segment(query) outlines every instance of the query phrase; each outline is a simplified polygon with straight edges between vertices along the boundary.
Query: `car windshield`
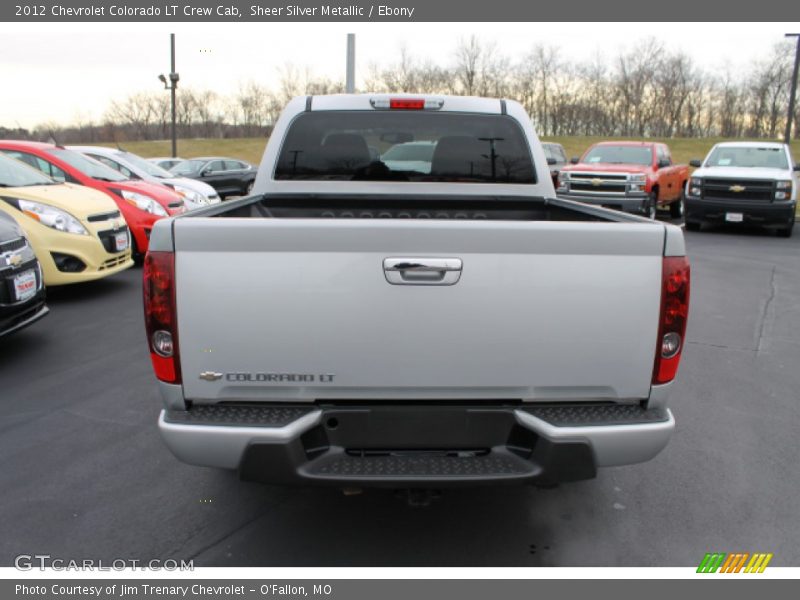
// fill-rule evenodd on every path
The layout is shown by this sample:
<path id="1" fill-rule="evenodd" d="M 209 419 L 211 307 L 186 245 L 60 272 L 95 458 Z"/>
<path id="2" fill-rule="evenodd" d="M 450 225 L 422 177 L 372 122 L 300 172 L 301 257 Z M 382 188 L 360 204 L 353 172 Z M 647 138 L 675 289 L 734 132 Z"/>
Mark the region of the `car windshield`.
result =
<path id="1" fill-rule="evenodd" d="M 711 152 L 704 166 L 710 167 L 733 167 L 787 169 L 789 168 L 788 160 L 784 149 L 779 147 L 752 147 L 716 146 Z"/>
<path id="2" fill-rule="evenodd" d="M 0 153 L 0 187 L 21 187 L 41 185 L 52 185 L 57 183 L 37 170 L 15 159 Z"/>
<path id="3" fill-rule="evenodd" d="M 54 148 L 48 152 L 63 161 L 87 176 L 98 180 L 116 182 L 129 180 L 125 176 L 95 160 L 76 152 L 70 150 L 59 148 Z"/>
<path id="4" fill-rule="evenodd" d="M 528 184 L 536 182 L 531 155 L 523 132 L 515 120 L 507 116 L 446 113 L 421 111 L 325 111 L 304 113 L 296 118 L 291 125 L 282 146 L 275 171 L 275 179 L 406 181 L 485 183 L 498 182 Z"/>
<path id="5" fill-rule="evenodd" d="M 144 159 L 137 155 L 128 152 L 124 152 L 123 155 L 126 161 L 139 170 L 151 176 L 162 179 L 174 178 L 173 174 L 159 166 Z"/>
<path id="6" fill-rule="evenodd" d="M 652 151 L 650 147 L 621 145 L 599 145 L 590 149 L 584 157 L 581 162 L 588 163 L 621 164 L 626 164 L 649 165 L 652 163 Z"/>
<path id="7" fill-rule="evenodd" d="M 558 154 L 554 145 L 546 143 L 542 144 L 542 145 L 546 159 L 552 159 L 558 161 L 560 160 L 560 156 Z"/>
<path id="8" fill-rule="evenodd" d="M 182 175 L 197 173 L 200 169 L 207 161 L 201 160 L 185 160 L 172 167 L 170 170 L 171 174 L 176 175 Z"/>

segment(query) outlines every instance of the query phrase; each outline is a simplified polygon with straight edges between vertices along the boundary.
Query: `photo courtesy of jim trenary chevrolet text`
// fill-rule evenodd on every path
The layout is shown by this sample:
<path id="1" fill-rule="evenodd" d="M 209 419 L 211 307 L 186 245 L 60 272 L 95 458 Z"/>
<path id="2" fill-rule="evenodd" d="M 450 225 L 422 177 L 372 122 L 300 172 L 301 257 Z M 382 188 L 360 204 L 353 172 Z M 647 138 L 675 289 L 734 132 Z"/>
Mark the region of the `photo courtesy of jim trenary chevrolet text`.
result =
<path id="1" fill-rule="evenodd" d="M 329 599 L 620 595 L 674 598 L 677 594 L 779 595 L 800 576 L 798 408 L 800 404 L 800 207 L 800 6 L 769 0 L 757 4 L 594 2 L 435 1 L 107 0 L 15 2 L 0 6 L 0 444 L 0 598 L 235 598 Z"/>

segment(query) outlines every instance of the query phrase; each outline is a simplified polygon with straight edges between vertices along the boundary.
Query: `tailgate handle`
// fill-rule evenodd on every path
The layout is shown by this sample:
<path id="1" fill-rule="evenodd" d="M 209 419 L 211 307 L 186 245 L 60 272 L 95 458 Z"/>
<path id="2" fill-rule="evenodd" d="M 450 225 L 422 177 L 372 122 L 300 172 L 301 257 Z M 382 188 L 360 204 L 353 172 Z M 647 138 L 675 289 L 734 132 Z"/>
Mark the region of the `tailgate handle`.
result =
<path id="1" fill-rule="evenodd" d="M 462 269 L 462 260 L 457 258 L 427 258 L 412 257 L 408 258 L 386 258 L 383 262 L 384 273 L 387 281 L 394 285 L 453 285 L 459 281 Z"/>

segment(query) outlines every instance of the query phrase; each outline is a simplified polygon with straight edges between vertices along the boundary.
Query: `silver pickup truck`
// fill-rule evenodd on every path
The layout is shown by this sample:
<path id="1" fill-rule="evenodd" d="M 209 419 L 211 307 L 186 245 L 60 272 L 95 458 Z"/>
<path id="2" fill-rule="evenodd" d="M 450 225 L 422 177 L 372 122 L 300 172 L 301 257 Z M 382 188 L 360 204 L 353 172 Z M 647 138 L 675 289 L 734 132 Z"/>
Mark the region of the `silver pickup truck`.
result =
<path id="1" fill-rule="evenodd" d="M 158 427 L 171 452 L 187 463 L 238 470 L 243 479 L 268 482 L 418 488 L 521 482 L 545 485 L 595 477 L 597 468 L 648 461 L 665 447 L 675 424 L 666 402 L 680 360 L 688 310 L 690 272 L 680 228 L 555 197 L 546 157 L 523 106 L 508 100 L 435 96 L 338 95 L 297 98 L 290 102 L 275 125 L 258 172 L 253 195 L 156 224 L 144 268 L 144 304 L 149 347 L 164 406 Z"/>

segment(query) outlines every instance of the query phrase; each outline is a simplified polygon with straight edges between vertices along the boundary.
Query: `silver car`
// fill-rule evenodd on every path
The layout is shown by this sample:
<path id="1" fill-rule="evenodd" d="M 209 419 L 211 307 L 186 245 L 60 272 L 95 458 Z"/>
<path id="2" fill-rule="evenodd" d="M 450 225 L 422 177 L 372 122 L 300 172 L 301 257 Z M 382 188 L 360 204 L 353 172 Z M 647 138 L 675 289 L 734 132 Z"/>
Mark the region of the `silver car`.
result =
<path id="1" fill-rule="evenodd" d="M 68 146 L 69 149 L 82 153 L 97 160 L 130 178 L 139 179 L 167 186 L 183 197 L 187 209 L 191 210 L 220 202 L 220 197 L 214 188 L 204 183 L 184 177 L 180 177 L 137 155 L 122 149 L 94 146 Z"/>

